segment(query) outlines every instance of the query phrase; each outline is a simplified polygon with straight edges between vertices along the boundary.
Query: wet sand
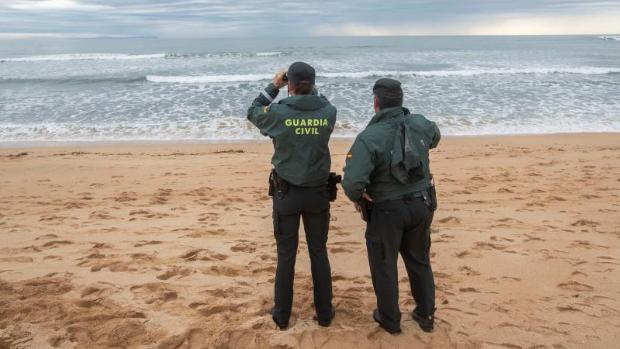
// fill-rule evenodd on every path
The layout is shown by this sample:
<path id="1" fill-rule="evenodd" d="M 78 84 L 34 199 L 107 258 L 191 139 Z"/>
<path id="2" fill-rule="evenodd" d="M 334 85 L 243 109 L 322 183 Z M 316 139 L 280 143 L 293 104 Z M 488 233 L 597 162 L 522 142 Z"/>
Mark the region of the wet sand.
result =
<path id="1" fill-rule="evenodd" d="M 313 321 L 312 288 L 306 245 L 301 238 L 295 285 L 294 313 L 289 331 L 278 331 L 267 314 L 271 306 L 276 254 L 271 219 L 271 203 L 266 186 L 272 147 L 269 142 L 207 144 L 111 145 L 34 148 L 0 148 L 0 348 L 386 348 L 613 348 L 620 342 L 620 134 L 581 134 L 571 135 L 447 138 L 432 155 L 440 202 L 433 227 L 432 255 L 437 287 L 437 321 L 435 333 L 426 334 L 404 313 L 402 336 L 392 336 L 379 329 L 370 316 L 375 304 L 366 256 L 362 222 L 342 193 L 333 205 L 329 244 L 337 315 L 331 328 L 321 328 Z M 333 141 L 333 169 L 341 171 L 351 139 Z M 401 310 L 407 314 L 414 306 L 401 262 Z"/>

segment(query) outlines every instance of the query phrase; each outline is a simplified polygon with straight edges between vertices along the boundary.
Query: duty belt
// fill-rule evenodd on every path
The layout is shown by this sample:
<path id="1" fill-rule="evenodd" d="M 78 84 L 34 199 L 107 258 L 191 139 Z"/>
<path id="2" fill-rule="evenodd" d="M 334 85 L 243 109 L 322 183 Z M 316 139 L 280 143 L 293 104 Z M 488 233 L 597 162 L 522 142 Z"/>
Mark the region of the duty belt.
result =
<path id="1" fill-rule="evenodd" d="M 377 203 L 373 203 L 374 208 L 378 208 L 397 207 L 411 201 L 415 199 L 422 199 L 426 205 L 430 207 L 432 204 L 432 200 L 428 189 L 423 190 L 410 193 L 404 195 L 399 198 L 385 201 Z"/>

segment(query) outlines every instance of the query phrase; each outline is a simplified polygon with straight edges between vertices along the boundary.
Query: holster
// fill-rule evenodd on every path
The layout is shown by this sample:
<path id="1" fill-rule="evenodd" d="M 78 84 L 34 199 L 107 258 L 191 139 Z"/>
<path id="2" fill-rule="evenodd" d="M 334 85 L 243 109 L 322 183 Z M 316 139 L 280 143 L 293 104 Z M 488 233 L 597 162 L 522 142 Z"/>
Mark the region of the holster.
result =
<path id="1" fill-rule="evenodd" d="M 274 196 L 276 193 L 285 194 L 288 192 L 289 186 L 288 182 L 284 179 L 280 178 L 275 170 L 272 170 L 269 177 L 269 193 L 268 191 L 269 196 Z"/>
<path id="2" fill-rule="evenodd" d="M 437 211 L 438 204 L 437 195 L 433 175 L 431 175 L 430 178 L 430 186 L 428 191 L 430 196 L 430 203 L 431 203 L 429 208 L 433 211 Z"/>
<path id="3" fill-rule="evenodd" d="M 358 203 L 358 204 L 360 208 L 360 213 L 361 217 L 365 222 L 369 222 L 371 217 L 373 205 L 372 202 L 371 202 L 364 198 L 362 198 Z"/>
<path id="4" fill-rule="evenodd" d="M 328 180 L 328 188 L 330 196 L 330 201 L 333 202 L 337 199 L 337 190 L 338 192 L 337 184 L 342 182 L 342 177 L 333 172 L 332 171 L 329 175 Z"/>

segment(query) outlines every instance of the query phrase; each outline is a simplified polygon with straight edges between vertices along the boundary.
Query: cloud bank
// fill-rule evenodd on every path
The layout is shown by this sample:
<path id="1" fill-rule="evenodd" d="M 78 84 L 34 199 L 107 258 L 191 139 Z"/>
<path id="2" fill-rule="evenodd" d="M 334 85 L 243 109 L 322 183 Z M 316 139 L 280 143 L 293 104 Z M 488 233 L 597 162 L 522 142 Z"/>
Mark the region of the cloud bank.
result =
<path id="1" fill-rule="evenodd" d="M 271 0 L 117 0 L 100 1 L 94 0 L 0 0 L 0 37 L 9 38 L 32 37 L 153 36 L 166 37 L 242 37 L 307 36 L 455 35 L 531 35 L 554 34 L 599 34 L 620 32 L 620 1 L 532 0 L 513 1 L 497 0 L 415 0 L 405 1 L 401 0 L 380 2 L 367 0 L 315 1 L 290 0 L 286 2 Z"/>

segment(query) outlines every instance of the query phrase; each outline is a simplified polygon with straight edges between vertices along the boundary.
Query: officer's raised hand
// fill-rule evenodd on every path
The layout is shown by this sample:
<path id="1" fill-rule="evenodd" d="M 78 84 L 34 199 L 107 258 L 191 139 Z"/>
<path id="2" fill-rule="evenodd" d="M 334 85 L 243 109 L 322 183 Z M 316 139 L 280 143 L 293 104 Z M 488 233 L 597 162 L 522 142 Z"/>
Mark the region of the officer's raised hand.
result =
<path id="1" fill-rule="evenodd" d="M 274 77 L 272 81 L 276 88 L 280 89 L 288 84 L 286 80 L 285 82 L 285 78 L 287 71 L 285 70 L 280 70 Z"/>

